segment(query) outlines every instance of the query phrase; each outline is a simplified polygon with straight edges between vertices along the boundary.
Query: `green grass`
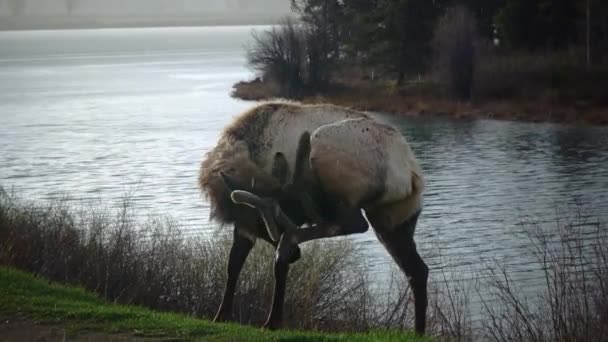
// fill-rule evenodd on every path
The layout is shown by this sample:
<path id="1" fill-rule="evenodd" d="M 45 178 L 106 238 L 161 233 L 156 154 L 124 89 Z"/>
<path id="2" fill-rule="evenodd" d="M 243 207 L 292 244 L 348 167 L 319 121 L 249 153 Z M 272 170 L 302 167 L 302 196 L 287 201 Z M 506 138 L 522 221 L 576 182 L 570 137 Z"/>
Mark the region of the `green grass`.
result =
<path id="1" fill-rule="evenodd" d="M 198 319 L 179 314 L 158 312 L 140 307 L 111 304 L 82 289 L 54 284 L 30 274 L 0 266 L 0 317 L 10 318 L 21 317 L 43 324 L 55 324 L 63 326 L 70 332 L 88 330 L 101 331 L 109 333 L 125 333 L 141 336 L 148 336 L 210 341 L 264 341 L 268 340 L 279 341 L 426 341 L 431 339 L 419 337 L 412 333 L 388 331 L 379 331 L 362 334 L 325 334 L 314 332 L 288 331 L 263 331 L 258 328 L 233 324 L 216 324 L 206 320 Z"/>

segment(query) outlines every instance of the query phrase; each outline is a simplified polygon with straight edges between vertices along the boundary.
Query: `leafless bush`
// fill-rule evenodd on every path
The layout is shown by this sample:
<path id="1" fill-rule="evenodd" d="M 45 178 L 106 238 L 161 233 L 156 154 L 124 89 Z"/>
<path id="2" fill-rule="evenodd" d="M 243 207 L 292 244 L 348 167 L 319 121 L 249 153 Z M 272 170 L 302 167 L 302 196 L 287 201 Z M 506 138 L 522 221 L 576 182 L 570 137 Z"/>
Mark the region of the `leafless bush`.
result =
<path id="1" fill-rule="evenodd" d="M 555 226 L 549 228 L 527 222 L 524 226 L 532 247 L 532 252 L 539 265 L 543 278 L 542 288 L 544 293 L 538 298 L 528 298 L 514 281 L 506 267 L 499 265 L 489 268 L 486 274 L 490 288 L 495 296 L 495 302 L 487 298 L 481 298 L 488 318 L 485 324 L 485 332 L 490 339 L 498 341 L 528 340 L 533 341 L 603 341 L 608 335 L 608 322 L 606 318 L 608 291 L 606 287 L 608 276 L 608 232 L 600 223 L 588 221 L 580 214 L 570 221 L 558 220 Z"/>
<path id="2" fill-rule="evenodd" d="M 95 292 L 105 299 L 122 303 L 143 305 L 154 309 L 181 312 L 201 317 L 212 318 L 219 305 L 225 281 L 225 266 L 230 246 L 229 237 L 219 237 L 212 241 L 200 237 L 184 236 L 177 223 L 169 218 L 151 218 L 143 222 L 136 220 L 128 201 L 117 211 L 87 208 L 76 209 L 61 201 L 43 206 L 24 202 L 0 189 L 0 263 L 38 274 L 51 280 L 78 285 Z M 402 327 L 408 314 L 409 293 L 403 276 L 399 275 L 386 301 L 379 299 L 372 295 L 371 282 L 367 279 L 365 269 L 360 267 L 358 255 L 349 239 L 330 242 L 307 244 L 303 250 L 302 259 L 293 266 L 288 279 L 288 294 L 285 305 L 286 325 L 293 328 L 335 331 L 358 331 L 386 327 Z M 270 246 L 260 242 L 245 264 L 236 295 L 234 316 L 239 322 L 259 325 L 265 320 L 272 294 L 273 280 L 272 264 L 274 252 Z"/>
<path id="3" fill-rule="evenodd" d="M 429 322 L 430 330 L 435 335 L 442 337 L 443 340 L 456 341 L 474 341 L 473 328 L 470 313 L 470 301 L 471 283 L 458 278 L 453 269 L 440 268 L 439 273 L 439 277 L 433 287 L 432 295 L 430 299 Z"/>
<path id="4" fill-rule="evenodd" d="M 431 334 L 439 338 L 443 341 L 455 341 L 460 342 L 476 340 L 474 335 L 473 326 L 471 320 L 470 303 L 472 287 L 474 283 L 471 279 L 466 279 L 461 272 L 452 267 L 454 263 L 441 253 L 442 249 L 437 240 L 426 241 L 434 245 L 432 257 L 437 265 L 431 273 L 431 278 L 429 284 L 429 294 L 428 329 Z M 440 229 L 437 235 L 441 235 Z"/>
<path id="5" fill-rule="evenodd" d="M 265 79 L 277 82 L 280 86 L 284 96 L 292 97 L 300 94 L 303 90 L 305 84 L 304 75 L 306 52 L 306 37 L 305 30 L 291 18 L 287 17 L 282 20 L 279 24 L 262 33 L 252 32 L 253 44 L 247 49 L 247 64 L 253 69 L 259 72 Z"/>
<path id="6" fill-rule="evenodd" d="M 445 15 L 439 20 L 434 34 L 433 43 L 436 58 L 435 67 L 441 80 L 447 84 L 451 95 L 457 99 L 466 100 L 470 100 L 473 84 L 474 64 L 476 35 L 476 21 L 473 15 L 466 7 L 457 6 L 448 9 Z"/>
<path id="7" fill-rule="evenodd" d="M 264 83 L 277 84 L 280 89 L 280 95 L 287 97 L 296 97 L 324 86 L 329 82 L 331 72 L 337 57 L 327 42 L 325 27 L 309 22 L 296 22 L 289 17 L 285 17 L 279 24 L 261 33 L 253 32 L 253 44 L 247 48 L 247 64 L 263 76 Z"/>
<path id="8" fill-rule="evenodd" d="M 75 209 L 61 201 L 40 207 L 22 201 L 0 189 L 0 263 L 36 273 L 52 280 L 83 286 L 109 300 L 211 318 L 219 306 L 225 280 L 225 266 L 230 246 L 229 237 L 219 237 L 212 241 L 199 237 L 184 236 L 177 223 L 169 218 L 155 217 L 142 222 L 136 219 L 127 200 L 120 210 Z M 608 333 L 608 232 L 604 225 L 586 220 L 582 214 L 570 221 L 559 220 L 553 228 L 531 223 L 524 225 L 544 279 L 542 296 L 527 298 L 506 267 L 494 262 L 482 275 L 493 296 L 481 296 L 483 333 L 487 339 L 499 341 L 524 340 L 541 341 L 601 341 Z M 388 287 L 381 291 L 375 287 L 379 282 L 369 279 L 370 274 L 349 239 L 304 245 L 303 258 L 294 265 L 289 276 L 285 312 L 287 327 L 333 331 L 364 331 L 372 329 L 399 329 L 412 327 L 412 301 L 407 280 L 400 271 L 394 270 Z M 471 282 L 455 274 L 453 268 L 432 271 L 428 325 L 430 332 L 443 340 L 458 341 L 476 340 L 469 305 Z M 272 269 L 273 249 L 261 242 L 248 259 L 242 274 L 234 303 L 235 318 L 238 322 L 259 325 L 264 321 L 272 295 L 273 273 Z"/>

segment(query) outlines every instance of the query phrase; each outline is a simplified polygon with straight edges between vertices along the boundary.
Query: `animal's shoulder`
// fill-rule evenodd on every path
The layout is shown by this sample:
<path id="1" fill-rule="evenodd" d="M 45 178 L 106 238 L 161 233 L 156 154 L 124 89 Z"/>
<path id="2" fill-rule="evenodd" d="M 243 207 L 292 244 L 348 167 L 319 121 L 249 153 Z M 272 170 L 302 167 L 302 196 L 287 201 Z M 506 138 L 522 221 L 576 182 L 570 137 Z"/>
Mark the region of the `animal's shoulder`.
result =
<path id="1" fill-rule="evenodd" d="M 356 118 L 349 118 L 324 125 L 315 130 L 312 135 L 313 139 L 334 139 L 340 137 L 351 139 L 360 139 L 366 137 L 372 138 L 378 142 L 385 139 L 395 137 L 399 138 L 403 136 L 400 131 L 395 127 L 389 124 L 381 122 L 370 117 L 360 117 Z"/>

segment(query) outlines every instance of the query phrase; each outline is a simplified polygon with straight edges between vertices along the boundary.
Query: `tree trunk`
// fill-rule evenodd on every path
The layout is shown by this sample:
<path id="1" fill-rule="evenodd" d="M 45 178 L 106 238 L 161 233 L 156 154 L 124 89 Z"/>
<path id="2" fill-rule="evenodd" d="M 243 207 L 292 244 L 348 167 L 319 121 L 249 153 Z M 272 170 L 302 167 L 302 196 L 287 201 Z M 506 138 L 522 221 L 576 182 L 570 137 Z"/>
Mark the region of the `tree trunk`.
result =
<path id="1" fill-rule="evenodd" d="M 403 70 L 400 70 L 398 73 L 397 82 L 397 86 L 402 86 L 404 82 L 405 78 L 405 74 Z"/>
<path id="2" fill-rule="evenodd" d="M 591 67 L 591 9 L 590 11 L 591 4 L 591 0 L 587 0 L 586 3 L 586 57 L 587 67 Z"/>

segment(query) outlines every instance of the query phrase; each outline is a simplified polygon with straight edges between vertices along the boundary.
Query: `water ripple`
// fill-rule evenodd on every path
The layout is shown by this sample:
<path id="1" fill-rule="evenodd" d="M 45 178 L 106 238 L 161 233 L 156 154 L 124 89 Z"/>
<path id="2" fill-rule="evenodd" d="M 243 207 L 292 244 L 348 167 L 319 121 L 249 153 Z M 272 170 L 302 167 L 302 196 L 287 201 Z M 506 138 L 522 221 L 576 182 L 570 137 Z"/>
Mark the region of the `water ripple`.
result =
<path id="1" fill-rule="evenodd" d="M 181 220 L 185 235 L 213 235 L 216 227 L 207 220 L 209 206 L 197 191 L 196 178 L 201 158 L 216 142 L 223 127 L 238 113 L 248 108 L 250 104 L 227 97 L 232 83 L 251 76 L 243 65 L 241 45 L 249 36 L 249 28 L 213 32 L 213 36 L 222 41 L 220 46 L 205 45 L 193 50 L 193 34 L 171 36 L 163 41 L 154 41 L 153 49 L 163 49 L 165 41 L 183 45 L 184 51 L 164 52 L 113 51 L 111 41 L 101 33 L 101 43 L 80 39 L 77 46 L 68 46 L 75 55 L 62 56 L 45 59 L 45 39 L 61 41 L 61 32 L 30 36 L 30 46 L 20 48 L 28 55 L 21 56 L 6 35 L 0 35 L 0 72 L 3 76 L 0 92 L 0 185 L 18 190 L 26 198 L 51 199 L 68 195 L 75 201 L 110 203 L 117 207 L 124 197 L 131 197 L 141 218 L 158 213 L 169 214 Z M 426 174 L 427 186 L 424 209 L 417 230 L 420 251 L 431 267 L 432 278 L 437 279 L 442 269 L 452 269 L 460 277 L 472 279 L 484 266 L 483 260 L 499 260 L 513 267 L 519 281 L 531 288 L 538 286 L 537 268 L 529 251 L 528 242 L 519 234 L 521 221 L 528 217 L 543 225 L 555 225 L 557 215 L 567 215 L 573 202 L 589 207 L 588 217 L 605 220 L 608 212 L 608 129 L 495 121 L 489 120 L 470 121 L 412 118 L 381 117 L 398 125 L 408 138 Z M 366 264 L 377 266 L 374 272 L 387 273 L 392 261 L 371 232 L 353 237 L 367 257 Z M 77 63 L 104 64 L 103 68 L 81 68 Z M 40 67 L 51 72 L 39 73 Z"/>

